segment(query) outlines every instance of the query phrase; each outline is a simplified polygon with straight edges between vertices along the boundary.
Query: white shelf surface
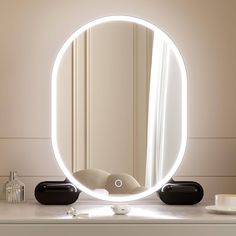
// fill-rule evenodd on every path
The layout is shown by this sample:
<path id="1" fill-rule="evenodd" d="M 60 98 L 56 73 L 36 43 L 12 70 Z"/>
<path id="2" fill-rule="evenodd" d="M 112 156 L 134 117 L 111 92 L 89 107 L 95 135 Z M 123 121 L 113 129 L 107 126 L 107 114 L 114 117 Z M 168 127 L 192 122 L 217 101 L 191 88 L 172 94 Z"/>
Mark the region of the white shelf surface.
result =
<path id="1" fill-rule="evenodd" d="M 206 211 L 205 206 L 210 204 L 199 204 L 191 206 L 171 206 L 160 203 L 153 204 L 132 204 L 130 213 L 127 215 L 115 215 L 108 204 L 96 204 L 96 202 L 89 204 L 85 202 L 77 203 L 71 205 L 55 206 L 42 205 L 35 201 L 17 204 L 12 204 L 5 201 L 0 201 L 0 224 L 58 224 L 56 223 L 65 224 L 94 224 L 98 223 L 105 224 L 236 224 L 236 215 L 213 214 Z M 81 213 L 88 213 L 88 216 L 78 217 L 73 217 L 65 213 L 71 208 L 70 207 L 77 209 Z"/>

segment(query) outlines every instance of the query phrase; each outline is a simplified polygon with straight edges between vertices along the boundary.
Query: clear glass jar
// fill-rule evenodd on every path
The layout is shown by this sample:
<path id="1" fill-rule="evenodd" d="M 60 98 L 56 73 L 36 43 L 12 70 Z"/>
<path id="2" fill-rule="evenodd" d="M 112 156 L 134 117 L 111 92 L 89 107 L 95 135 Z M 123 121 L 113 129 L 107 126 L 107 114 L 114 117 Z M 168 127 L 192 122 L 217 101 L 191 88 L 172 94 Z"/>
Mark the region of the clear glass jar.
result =
<path id="1" fill-rule="evenodd" d="M 17 172 L 11 170 L 9 180 L 6 184 L 5 186 L 6 196 L 6 200 L 9 202 L 13 203 L 17 203 L 25 201 L 25 184 L 19 180 L 17 176 Z"/>

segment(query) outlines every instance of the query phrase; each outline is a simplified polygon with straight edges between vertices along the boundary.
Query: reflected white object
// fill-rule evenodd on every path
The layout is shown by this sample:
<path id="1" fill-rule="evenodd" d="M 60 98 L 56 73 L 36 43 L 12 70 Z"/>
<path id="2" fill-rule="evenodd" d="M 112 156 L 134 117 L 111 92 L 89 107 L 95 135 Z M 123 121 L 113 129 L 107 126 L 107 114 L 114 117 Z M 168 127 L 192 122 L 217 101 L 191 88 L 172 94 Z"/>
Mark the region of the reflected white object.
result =
<path id="1" fill-rule="evenodd" d="M 125 215 L 129 213 L 130 211 L 130 206 L 128 205 L 112 205 L 111 207 L 113 211 L 116 215 Z"/>
<path id="2" fill-rule="evenodd" d="M 186 144 L 187 134 L 187 84 L 186 71 L 184 65 L 183 60 L 178 50 L 174 44 L 167 35 L 158 28 L 152 24 L 146 21 L 137 18 L 125 16 L 109 16 L 91 22 L 85 25 L 73 34 L 71 36 L 65 43 L 59 52 L 56 58 L 53 69 L 52 78 L 52 113 L 51 117 L 52 121 L 51 124 L 52 144 L 55 156 L 56 159 L 60 167 L 68 179 L 82 191 L 94 197 L 99 199 L 117 202 L 123 202 L 127 201 L 136 200 L 147 196 L 155 192 L 163 186 L 173 176 L 180 164 L 182 160 L 184 153 Z M 161 171 L 159 176 L 164 177 L 159 179 L 153 187 L 153 185 L 147 190 L 138 194 L 134 194 L 127 196 L 117 197 L 119 196 L 107 196 L 96 192 L 88 188 L 75 179 L 71 173 L 66 167 L 61 156 L 58 145 L 57 136 L 57 93 L 56 89 L 57 85 L 57 75 L 61 60 L 66 50 L 70 46 L 74 39 L 87 30 L 97 25 L 108 22 L 112 22 L 113 21 L 123 21 L 136 23 L 146 27 L 153 31 L 154 35 L 166 42 L 175 56 L 178 63 L 179 68 L 179 72 L 181 79 L 181 96 L 179 108 L 181 109 L 181 135 L 177 153 L 175 153 L 174 158 L 174 164 L 169 168 L 167 173 L 163 173 L 162 160 L 158 165 L 158 167 Z M 158 152 L 162 155 L 164 151 L 164 141 L 160 144 L 162 148 Z M 154 100 L 154 105 L 150 100 L 151 105 L 149 106 L 154 107 L 154 112 L 156 109 L 156 103 Z M 165 89 L 163 93 L 160 98 L 165 100 Z M 154 59 L 152 63 L 157 65 L 156 59 Z M 162 104 L 161 110 L 165 109 L 165 105 Z M 164 120 L 162 123 L 166 121 L 162 116 Z M 159 123 L 156 127 L 161 125 Z M 163 133 L 164 130 L 159 132 Z M 166 127 L 162 127 L 163 130 Z M 162 136 L 159 133 L 158 136 Z M 167 85 L 163 85 L 164 87 Z"/>

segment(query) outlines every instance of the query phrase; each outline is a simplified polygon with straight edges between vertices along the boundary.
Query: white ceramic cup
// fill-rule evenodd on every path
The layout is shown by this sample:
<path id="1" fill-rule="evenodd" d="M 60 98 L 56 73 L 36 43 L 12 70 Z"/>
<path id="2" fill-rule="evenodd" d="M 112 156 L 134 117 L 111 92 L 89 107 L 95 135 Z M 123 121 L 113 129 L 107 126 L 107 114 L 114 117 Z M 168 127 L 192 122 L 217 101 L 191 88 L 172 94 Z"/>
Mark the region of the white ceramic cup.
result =
<path id="1" fill-rule="evenodd" d="M 215 204 L 217 207 L 230 208 L 235 208 L 236 210 L 236 194 L 219 194 L 215 195 Z"/>

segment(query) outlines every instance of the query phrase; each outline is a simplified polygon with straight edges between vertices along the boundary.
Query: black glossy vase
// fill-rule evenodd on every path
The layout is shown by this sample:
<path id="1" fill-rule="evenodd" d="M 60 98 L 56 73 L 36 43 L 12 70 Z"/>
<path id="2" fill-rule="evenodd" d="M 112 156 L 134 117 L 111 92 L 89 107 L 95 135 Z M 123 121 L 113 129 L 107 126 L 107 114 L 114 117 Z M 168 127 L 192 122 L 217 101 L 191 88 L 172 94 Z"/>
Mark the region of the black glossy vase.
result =
<path id="1" fill-rule="evenodd" d="M 199 183 L 191 181 L 174 181 L 172 178 L 171 181 L 166 184 L 157 192 L 161 200 L 165 203 L 169 205 L 191 205 L 199 203 L 202 199 L 204 194 L 204 191 L 202 187 Z"/>
<path id="2" fill-rule="evenodd" d="M 35 189 L 35 196 L 36 200 L 42 204 L 49 205 L 66 205 L 74 203 L 78 198 L 80 193 L 80 191 L 72 184 L 66 180 L 64 181 L 48 181 L 42 182 L 37 185 Z"/>

